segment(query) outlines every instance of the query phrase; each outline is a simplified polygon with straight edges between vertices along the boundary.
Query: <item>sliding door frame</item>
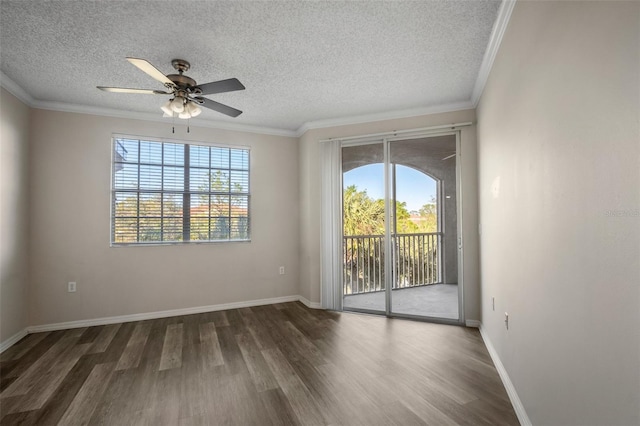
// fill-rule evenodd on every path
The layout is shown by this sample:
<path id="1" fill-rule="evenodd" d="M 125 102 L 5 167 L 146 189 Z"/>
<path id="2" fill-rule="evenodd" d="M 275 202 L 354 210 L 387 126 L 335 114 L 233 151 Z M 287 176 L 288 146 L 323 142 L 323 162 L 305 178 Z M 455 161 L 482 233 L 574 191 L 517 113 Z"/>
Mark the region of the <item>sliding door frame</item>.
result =
<path id="1" fill-rule="evenodd" d="M 465 325 L 464 298 L 464 266 L 462 234 L 463 224 L 463 197 L 461 159 L 461 127 L 469 125 L 472 123 L 463 123 L 459 125 L 446 126 L 430 129 L 420 129 L 413 131 L 400 132 L 396 134 L 372 135 L 340 141 L 339 148 L 341 154 L 343 147 L 359 146 L 382 143 L 384 155 L 383 159 L 385 206 L 385 252 L 393 254 L 385 257 L 385 307 L 384 314 L 388 317 L 404 318 L 439 323 Z M 392 285 L 395 279 L 393 242 L 391 238 L 391 228 L 395 221 L 392 204 L 393 198 L 391 192 L 392 170 L 393 166 L 390 162 L 390 147 L 392 142 L 449 135 L 455 135 L 456 141 L 456 191 L 457 227 L 458 239 L 457 243 L 458 265 L 458 319 L 450 319 L 435 317 L 396 313 L 392 312 Z M 342 279 L 333 284 L 340 287 L 334 290 L 344 298 L 344 284 Z M 352 308 L 348 311 L 366 313 L 381 314 L 382 311 Z M 339 227 L 343 232 L 343 207 L 340 201 Z M 340 161 L 340 198 L 342 201 L 343 181 L 342 166 Z M 333 249 L 343 252 L 342 239 L 340 246 Z M 445 261 L 445 253 L 441 250 L 441 259 Z M 344 310 L 342 300 L 339 305 L 339 310 Z M 344 276 L 341 270 L 340 277 Z M 338 275 L 334 271 L 334 276 Z"/>
<path id="2" fill-rule="evenodd" d="M 347 141 L 340 142 L 340 153 L 343 148 L 350 147 L 372 145 L 382 145 L 383 151 L 383 183 L 385 200 L 388 198 L 388 171 L 386 166 L 388 157 L 388 153 L 386 147 L 386 139 L 382 138 L 375 138 L 371 139 Z M 362 308 L 354 308 L 344 309 L 342 300 L 340 304 L 342 311 L 352 312 L 390 316 L 389 308 L 390 306 L 389 302 L 390 294 L 387 290 L 389 279 L 388 271 L 392 271 L 388 263 L 390 256 L 385 256 L 384 268 L 385 274 L 385 310 L 377 310 Z M 343 195 L 344 187 L 342 165 L 341 161 L 340 168 L 340 182 L 341 190 L 339 196 L 341 200 L 340 221 L 339 227 L 342 231 L 342 236 L 344 239 L 344 214 Z M 385 227 L 384 243 L 385 253 L 390 253 L 388 244 L 390 231 L 387 225 L 389 218 L 388 213 L 388 206 L 385 201 Z M 344 283 L 342 280 L 336 285 L 340 286 L 338 290 L 343 300 L 344 298 Z M 342 244 L 338 249 L 343 252 Z M 341 276 L 344 277 L 344 273 L 341 269 Z M 344 260 L 344 253 L 341 258 Z M 344 268 L 343 264 L 340 268 Z"/>
<path id="3" fill-rule="evenodd" d="M 461 325 L 465 325 L 464 298 L 464 266 L 462 237 L 463 219 L 462 175 L 461 160 L 461 129 L 452 129 L 450 130 L 436 130 L 419 134 L 403 135 L 385 138 L 385 165 L 390 156 L 390 147 L 393 142 L 411 140 L 415 139 L 454 135 L 456 139 L 456 205 L 457 221 L 456 225 L 458 238 L 457 239 L 457 251 L 458 259 L 457 263 L 458 275 L 458 319 L 451 319 L 421 315 L 417 315 L 397 313 L 392 311 L 391 282 L 387 283 L 387 298 L 386 313 L 387 317 L 402 318 L 438 323 Z M 386 209 L 390 211 L 393 200 L 387 197 L 386 200 Z M 390 277 L 391 281 L 395 279 L 393 265 L 392 263 Z M 444 251 L 440 250 L 442 261 L 446 261 Z M 389 187 L 391 183 L 386 179 L 385 184 Z M 389 241 L 389 248 L 392 249 L 392 241 Z M 440 263 L 439 268 L 441 269 L 443 265 Z M 389 168 L 393 165 L 389 164 Z M 384 188 L 388 190 L 391 188 Z"/>
<path id="4" fill-rule="evenodd" d="M 393 316 L 410 318 L 419 320 L 461 325 L 465 325 L 464 296 L 464 247 L 462 233 L 464 220 L 461 149 L 461 128 L 473 125 L 472 121 L 421 128 L 380 133 L 375 134 L 324 139 L 318 141 L 321 147 L 321 215 L 320 302 L 323 309 L 342 311 L 343 285 L 343 257 L 342 194 L 343 190 L 342 179 L 342 147 L 376 142 L 413 139 L 424 137 L 456 134 L 456 162 L 458 230 L 458 321 L 431 317 L 414 317 L 394 314 Z"/>

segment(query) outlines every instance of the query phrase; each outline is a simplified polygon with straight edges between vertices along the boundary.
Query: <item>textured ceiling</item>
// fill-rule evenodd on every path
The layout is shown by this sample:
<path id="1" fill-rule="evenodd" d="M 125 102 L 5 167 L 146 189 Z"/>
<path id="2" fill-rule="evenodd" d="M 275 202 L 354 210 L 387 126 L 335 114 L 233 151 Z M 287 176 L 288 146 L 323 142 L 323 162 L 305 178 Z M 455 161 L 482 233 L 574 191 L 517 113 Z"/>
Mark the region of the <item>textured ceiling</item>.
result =
<path id="1" fill-rule="evenodd" d="M 97 85 L 162 89 L 162 85 L 127 62 L 126 56 L 145 58 L 166 74 L 173 73 L 170 60 L 178 57 L 190 61 L 193 68 L 185 73 L 200 83 L 236 77 L 247 87 L 245 91 L 208 96 L 212 99 L 245 111 L 236 120 L 206 109 L 199 118 L 210 120 L 294 130 L 307 122 L 469 102 L 501 1 L 482 1 L 318 2 L 296 1 L 274 2 L 154 1 L 21 1 L 1 0 L 0 33 L 0 70 L 36 100 L 129 111 L 161 113 L 159 107 L 164 99 L 156 96 L 108 93 L 97 90 Z"/>

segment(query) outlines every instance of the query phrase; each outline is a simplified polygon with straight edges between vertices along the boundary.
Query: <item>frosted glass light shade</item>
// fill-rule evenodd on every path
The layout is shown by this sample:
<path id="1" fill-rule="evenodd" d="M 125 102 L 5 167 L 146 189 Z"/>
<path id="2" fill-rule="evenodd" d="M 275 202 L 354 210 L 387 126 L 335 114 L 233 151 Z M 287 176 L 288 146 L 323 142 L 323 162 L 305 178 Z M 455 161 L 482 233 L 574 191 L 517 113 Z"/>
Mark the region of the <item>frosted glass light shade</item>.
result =
<path id="1" fill-rule="evenodd" d="M 176 113 L 180 113 L 184 111 L 184 100 L 180 97 L 175 97 L 171 102 L 171 109 Z"/>
<path id="2" fill-rule="evenodd" d="M 164 104 L 162 105 L 161 109 L 164 113 L 165 116 L 173 116 L 173 111 L 171 108 L 171 99 Z"/>
<path id="3" fill-rule="evenodd" d="M 202 111 L 200 107 L 193 102 L 189 102 L 186 107 L 187 112 L 189 113 L 192 118 L 198 116 Z"/>
<path id="4" fill-rule="evenodd" d="M 162 105 L 163 117 L 177 117 L 181 119 L 189 119 L 197 116 L 201 114 L 202 110 L 196 103 L 191 100 L 187 100 L 185 104 L 184 98 L 176 97 Z"/>

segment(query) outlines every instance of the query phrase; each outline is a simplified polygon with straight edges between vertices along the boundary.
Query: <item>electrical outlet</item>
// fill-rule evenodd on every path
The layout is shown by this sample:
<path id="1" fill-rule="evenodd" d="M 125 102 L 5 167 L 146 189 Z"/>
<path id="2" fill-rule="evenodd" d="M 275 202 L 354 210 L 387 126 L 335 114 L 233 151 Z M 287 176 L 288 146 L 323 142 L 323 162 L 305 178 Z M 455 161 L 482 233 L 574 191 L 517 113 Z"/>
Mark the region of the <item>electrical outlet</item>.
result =
<path id="1" fill-rule="evenodd" d="M 509 328 L 509 315 L 506 311 L 505 313 L 505 326 L 508 331 Z"/>
<path id="2" fill-rule="evenodd" d="M 284 266 L 280 266 L 279 269 L 279 273 L 280 275 L 284 275 L 285 273 L 285 268 Z"/>
<path id="3" fill-rule="evenodd" d="M 76 292 L 76 282 L 68 282 L 68 292 Z"/>
<path id="4" fill-rule="evenodd" d="M 495 311 L 495 297 L 492 297 L 492 310 Z"/>

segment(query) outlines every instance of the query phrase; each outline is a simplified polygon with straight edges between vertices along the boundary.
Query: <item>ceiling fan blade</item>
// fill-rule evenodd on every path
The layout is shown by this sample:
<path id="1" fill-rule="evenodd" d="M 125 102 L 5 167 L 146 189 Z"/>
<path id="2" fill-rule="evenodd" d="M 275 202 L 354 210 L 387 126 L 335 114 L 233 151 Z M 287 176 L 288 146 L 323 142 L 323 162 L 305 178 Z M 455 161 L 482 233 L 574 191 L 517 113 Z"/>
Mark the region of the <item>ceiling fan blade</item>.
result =
<path id="1" fill-rule="evenodd" d="M 165 75 L 154 66 L 146 60 L 137 58 L 127 57 L 126 59 L 141 70 L 165 85 L 174 86 L 174 83 Z"/>
<path id="2" fill-rule="evenodd" d="M 200 89 L 202 95 L 207 95 L 235 91 L 240 90 L 244 90 L 245 86 L 236 78 L 230 78 L 232 79 L 223 80 L 199 85 L 194 89 Z"/>
<path id="3" fill-rule="evenodd" d="M 241 111 L 236 109 L 209 99 L 201 97 L 197 97 L 193 99 L 195 99 L 199 105 L 200 105 L 213 110 L 232 117 L 236 117 L 243 113 Z"/>
<path id="4" fill-rule="evenodd" d="M 158 90 L 142 89 L 129 88 L 111 87 L 97 86 L 98 89 L 109 92 L 122 93 L 146 94 L 170 95 L 172 93 Z"/>

